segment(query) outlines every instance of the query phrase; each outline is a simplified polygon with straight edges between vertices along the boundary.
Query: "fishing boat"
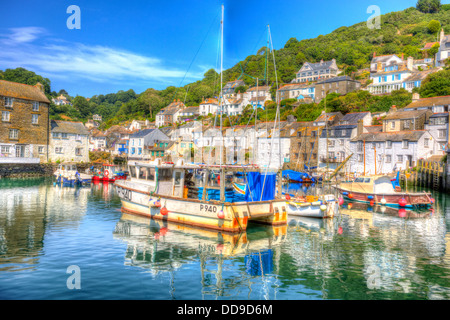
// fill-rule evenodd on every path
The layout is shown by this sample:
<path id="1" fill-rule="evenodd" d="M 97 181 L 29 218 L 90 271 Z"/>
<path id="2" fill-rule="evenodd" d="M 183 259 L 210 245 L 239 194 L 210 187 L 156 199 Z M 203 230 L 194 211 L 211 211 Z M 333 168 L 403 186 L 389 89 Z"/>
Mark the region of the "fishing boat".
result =
<path id="1" fill-rule="evenodd" d="M 116 180 L 114 184 L 122 203 L 122 212 L 129 213 L 190 225 L 230 232 L 241 232 L 247 229 L 249 221 L 272 225 L 283 225 L 287 224 L 286 199 L 276 198 L 276 174 L 261 174 L 257 168 L 252 169 L 246 168 L 247 182 L 245 196 L 235 193 L 230 179 L 220 179 L 220 176 L 225 177 L 236 171 L 243 171 L 243 166 L 207 165 L 184 164 L 182 158 L 175 164 L 162 163 L 160 158 L 150 163 L 129 163 L 130 180 Z"/>
<path id="2" fill-rule="evenodd" d="M 296 216 L 316 218 L 331 218 L 338 214 L 337 213 L 339 208 L 336 201 L 334 195 L 330 194 L 328 195 L 318 196 L 314 196 L 296 197 L 292 199 L 289 195 L 286 196 L 287 200 L 287 209 L 286 209 L 288 216 Z"/>
<path id="3" fill-rule="evenodd" d="M 311 183 L 315 182 L 315 179 L 307 173 L 305 172 L 299 172 L 292 170 L 283 170 L 282 172 L 282 176 L 285 182 L 290 183 Z"/>
<path id="4" fill-rule="evenodd" d="M 91 182 L 92 176 L 88 174 L 78 172 L 76 164 L 72 163 L 64 163 L 59 165 L 58 169 L 52 174 L 55 176 L 57 184 L 72 185 L 79 185 L 88 184 Z"/>
<path id="5" fill-rule="evenodd" d="M 126 172 L 117 170 L 117 166 L 115 165 L 107 164 L 103 164 L 102 169 L 97 171 L 93 177 L 92 176 L 92 180 L 95 182 L 106 182 L 104 183 L 114 182 L 117 180 L 126 180 L 127 178 L 127 174 Z"/>
<path id="6" fill-rule="evenodd" d="M 423 192 L 408 192 L 401 189 L 399 182 L 399 171 L 395 178 L 385 175 L 362 176 L 354 179 L 353 181 L 341 183 L 336 187 L 345 200 L 366 203 L 373 205 L 383 205 L 391 207 L 410 209 L 418 209 L 422 207 L 431 207 L 434 202 L 431 193 Z"/>

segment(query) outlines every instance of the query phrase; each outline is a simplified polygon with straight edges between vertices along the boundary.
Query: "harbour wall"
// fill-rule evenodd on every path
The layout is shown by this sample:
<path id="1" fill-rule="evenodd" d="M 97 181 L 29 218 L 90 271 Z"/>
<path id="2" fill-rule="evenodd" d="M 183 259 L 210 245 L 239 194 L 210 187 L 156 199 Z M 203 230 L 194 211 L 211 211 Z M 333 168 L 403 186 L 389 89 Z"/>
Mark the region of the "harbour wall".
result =
<path id="1" fill-rule="evenodd" d="M 38 164 L 22 163 L 20 164 L 11 163 L 7 164 L 0 164 L 0 178 L 22 178 L 45 177 L 50 177 L 55 172 L 59 165 L 55 164 Z M 86 163 L 77 164 L 77 170 L 80 172 L 86 172 L 84 171 L 92 165 L 87 163 Z"/>

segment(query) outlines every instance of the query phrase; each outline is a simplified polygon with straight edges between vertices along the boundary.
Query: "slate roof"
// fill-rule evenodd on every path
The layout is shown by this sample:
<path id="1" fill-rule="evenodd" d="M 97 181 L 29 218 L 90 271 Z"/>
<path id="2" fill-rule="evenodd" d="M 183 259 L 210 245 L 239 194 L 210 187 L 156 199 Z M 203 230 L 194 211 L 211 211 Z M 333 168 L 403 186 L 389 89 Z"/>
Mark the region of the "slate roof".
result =
<path id="1" fill-rule="evenodd" d="M 359 82 L 355 80 L 348 76 L 340 76 L 338 77 L 334 77 L 330 78 L 317 82 L 317 84 L 331 83 L 345 81 Z"/>
<path id="2" fill-rule="evenodd" d="M 86 128 L 83 123 L 79 122 L 72 122 L 56 120 L 51 120 L 51 132 L 60 133 L 78 134 L 83 135 L 88 135 L 90 134 L 88 130 Z"/>
<path id="3" fill-rule="evenodd" d="M 413 141 L 417 141 L 427 132 L 424 130 L 418 130 L 414 131 L 407 131 L 387 132 L 383 132 L 363 133 L 356 137 L 350 141 L 382 142 L 389 141 L 400 142 L 404 140 Z"/>
<path id="4" fill-rule="evenodd" d="M 418 100 L 413 102 L 404 108 L 407 108 L 429 107 L 443 105 L 450 105 L 450 95 L 448 96 L 441 96 L 429 98 L 422 98 Z"/>
<path id="5" fill-rule="evenodd" d="M 426 114 L 429 111 L 427 110 L 413 110 L 411 111 L 397 111 L 391 114 L 389 114 L 382 120 L 390 120 L 407 119 L 416 118 Z"/>
<path id="6" fill-rule="evenodd" d="M 30 85 L 3 80 L 0 80 L 0 96 L 10 97 L 15 98 L 35 101 L 47 103 L 49 104 L 50 102 L 44 93 L 38 87 Z"/>
<path id="7" fill-rule="evenodd" d="M 145 130 L 141 130 L 131 135 L 130 134 L 130 139 L 133 138 L 141 138 L 146 136 L 154 131 L 156 129 L 143 129 Z"/>
<path id="8" fill-rule="evenodd" d="M 315 63 L 305 62 L 304 66 L 307 65 L 308 65 L 311 67 L 312 71 L 324 69 L 327 69 L 331 67 L 334 61 L 332 60 L 328 61 L 327 61 Z M 301 71 L 303 69 L 303 65 L 302 67 Z"/>
<path id="9" fill-rule="evenodd" d="M 186 113 L 191 113 L 198 114 L 199 112 L 199 107 L 198 107 L 192 106 L 194 107 L 188 107 L 180 111 L 181 114 Z"/>
<path id="10" fill-rule="evenodd" d="M 357 125 L 337 125 L 329 128 L 328 129 L 328 138 L 350 138 L 353 129 L 357 128 Z M 327 138 L 327 135 L 326 130 L 323 130 L 321 134 L 321 138 Z M 342 136 L 342 130 L 346 130 L 346 134 Z"/>
<path id="11" fill-rule="evenodd" d="M 270 90 L 270 86 L 260 86 L 256 87 L 257 86 L 250 88 L 245 92 L 249 92 L 264 91 L 268 91 Z"/>
<path id="12" fill-rule="evenodd" d="M 350 113 L 346 114 L 343 118 L 340 119 L 339 123 L 345 124 L 343 123 L 346 122 L 349 124 L 357 124 L 359 120 L 361 120 L 368 115 L 370 115 L 370 112 L 357 112 L 355 113 Z"/>

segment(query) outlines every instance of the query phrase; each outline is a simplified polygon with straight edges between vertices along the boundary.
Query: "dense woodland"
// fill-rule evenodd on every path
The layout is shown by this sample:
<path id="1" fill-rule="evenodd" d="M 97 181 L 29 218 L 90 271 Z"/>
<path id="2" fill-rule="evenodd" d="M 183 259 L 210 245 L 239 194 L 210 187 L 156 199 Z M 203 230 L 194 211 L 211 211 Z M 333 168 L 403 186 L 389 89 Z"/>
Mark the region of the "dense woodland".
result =
<path id="1" fill-rule="evenodd" d="M 442 27 L 446 34 L 450 34 L 450 5 L 440 5 L 440 0 L 419 0 L 417 6 L 398 12 L 389 13 L 381 16 L 381 29 L 369 29 L 365 21 L 349 27 L 342 27 L 329 34 L 299 41 L 295 37 L 288 40 L 284 47 L 274 51 L 279 85 L 290 82 L 304 63 L 335 59 L 343 73 L 361 79 L 368 78 L 368 72 L 355 73 L 359 70 L 368 68 L 374 52 L 378 55 L 393 54 L 411 56 L 417 59 L 427 56 L 432 57 L 437 51 L 439 47 L 434 47 L 427 51 L 421 50 L 426 42 L 435 42 L 438 34 Z M 94 114 L 101 114 L 104 121 L 103 128 L 133 119 L 149 119 L 153 121 L 157 112 L 175 99 L 179 99 L 189 106 L 198 106 L 203 97 L 215 97 L 220 91 L 219 74 L 213 69 L 206 72 L 203 79 L 178 88 L 171 86 L 163 90 L 148 89 L 139 94 L 131 90 L 92 96 L 89 100 L 81 96 L 72 97 L 63 89 L 57 92 L 51 90 L 51 80 L 22 68 L 0 70 L 0 79 L 29 84 L 43 83 L 49 99 L 63 94 L 72 102 L 73 106 L 57 106 L 52 103 L 50 107 L 50 115 L 52 119 L 61 119 L 87 121 Z M 386 96 L 374 96 L 365 91 L 355 92 L 342 96 L 332 93 L 319 104 L 306 104 L 293 108 L 294 99 L 281 101 L 281 120 L 286 119 L 288 115 L 294 115 L 298 121 L 309 121 L 315 119 L 326 107 L 326 111 L 340 111 L 344 113 L 360 111 L 387 111 L 393 104 L 401 108 L 411 102 L 412 95 L 403 89 Z M 273 97 L 276 90 L 273 61 L 266 47 L 262 47 L 255 54 L 248 57 L 223 73 L 224 82 L 237 79 L 243 79 L 247 87 L 254 86 L 257 78 L 266 80 L 272 88 Z M 446 70 L 430 75 L 418 90 L 422 97 L 428 97 L 440 95 L 450 95 L 450 71 Z M 225 124 L 246 124 L 252 116 L 252 110 L 248 107 L 242 115 L 225 119 Z M 276 103 L 269 103 L 264 111 L 258 110 L 258 119 L 262 121 L 275 119 Z M 263 84 L 265 80 L 260 80 L 259 85 Z"/>

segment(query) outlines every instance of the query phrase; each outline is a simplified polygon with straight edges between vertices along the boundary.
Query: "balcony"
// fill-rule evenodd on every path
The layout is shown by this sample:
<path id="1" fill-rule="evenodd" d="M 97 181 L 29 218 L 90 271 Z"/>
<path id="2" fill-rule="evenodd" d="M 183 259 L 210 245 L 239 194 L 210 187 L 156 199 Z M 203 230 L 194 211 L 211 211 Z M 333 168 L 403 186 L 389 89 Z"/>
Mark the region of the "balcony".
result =
<path id="1" fill-rule="evenodd" d="M 341 163 L 345 161 L 345 157 L 341 156 L 333 157 L 326 157 L 322 156 L 320 159 L 321 162 L 324 163 Z"/>

